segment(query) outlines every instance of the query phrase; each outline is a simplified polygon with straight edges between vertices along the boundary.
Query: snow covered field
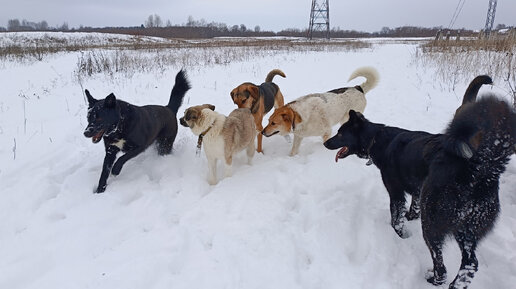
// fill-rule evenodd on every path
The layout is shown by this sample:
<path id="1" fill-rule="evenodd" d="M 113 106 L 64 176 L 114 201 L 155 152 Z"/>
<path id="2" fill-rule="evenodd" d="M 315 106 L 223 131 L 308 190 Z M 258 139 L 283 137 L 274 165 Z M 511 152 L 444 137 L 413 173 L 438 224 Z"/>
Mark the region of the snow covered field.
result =
<path id="1" fill-rule="evenodd" d="M 102 143 L 95 145 L 83 136 L 87 107 L 81 87 L 74 78 L 78 52 L 59 54 L 31 64 L 4 63 L 0 65 L 1 92 L 0 99 L 0 288 L 69 288 L 254 288 L 258 289 L 333 288 L 435 288 L 424 280 L 424 274 L 431 266 L 431 258 L 423 240 L 419 220 L 409 222 L 410 238 L 401 240 L 390 227 L 389 200 L 377 168 L 353 156 L 335 164 L 334 152 L 324 149 L 320 138 L 305 138 L 297 156 L 289 158 L 290 145 L 281 137 L 264 138 L 265 154 L 256 155 L 252 166 L 247 165 L 244 153 L 235 158 L 232 176 L 211 187 L 207 182 L 207 162 L 205 157 L 195 158 L 196 139 L 188 129 L 180 127 L 172 155 L 160 158 L 153 147 L 126 164 L 118 177 L 110 176 L 105 194 L 92 194 L 100 175 L 104 151 Z M 367 95 L 366 117 L 373 121 L 410 129 L 441 133 L 462 100 L 462 95 L 468 83 L 458 83 L 455 91 L 434 80 L 434 68 L 415 66 L 412 58 L 418 42 L 373 41 L 373 47 L 355 52 L 281 52 L 249 61 L 218 65 L 186 67 L 193 88 L 187 94 L 181 111 L 191 105 L 210 103 L 226 115 L 235 108 L 229 96 L 231 89 L 245 81 L 261 83 L 272 68 L 281 68 L 288 78 L 275 77 L 287 102 L 303 95 L 361 83 L 363 78 L 347 83 L 351 71 L 368 64 L 377 68 L 381 77 L 379 85 Z M 479 270 L 469 288 L 513 288 L 516 283 L 516 160 L 514 156 L 501 180 L 500 195 L 502 211 L 495 229 L 478 248 Z M 131 77 L 98 75 L 81 83 L 98 99 L 113 91 L 117 97 L 138 105 L 167 103 L 175 74 L 182 67 L 170 67 L 164 72 L 135 74 Z M 455 242 L 450 242 L 443 255 L 451 283 L 460 265 L 460 253 Z M 505 94 L 500 85 L 481 89 Z M 479 71 L 471 71 L 470 79 L 484 71 L 479 66 Z"/>

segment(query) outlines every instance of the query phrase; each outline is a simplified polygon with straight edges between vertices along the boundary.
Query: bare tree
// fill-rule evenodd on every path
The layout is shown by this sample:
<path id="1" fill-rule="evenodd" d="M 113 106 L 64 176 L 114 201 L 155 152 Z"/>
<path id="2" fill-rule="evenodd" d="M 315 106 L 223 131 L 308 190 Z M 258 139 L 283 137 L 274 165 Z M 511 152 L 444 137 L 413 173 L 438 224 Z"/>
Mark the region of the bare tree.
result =
<path id="1" fill-rule="evenodd" d="M 8 20 L 8 25 L 7 29 L 10 31 L 15 31 L 19 30 L 21 25 L 19 20 L 17 19 L 12 19 Z"/>
<path id="2" fill-rule="evenodd" d="M 194 20 L 193 16 L 189 15 L 187 21 L 186 26 L 192 27 L 195 26 L 195 18 Z"/>
<path id="3" fill-rule="evenodd" d="M 59 30 L 66 31 L 70 30 L 69 29 L 68 23 L 66 22 L 64 22 L 59 28 Z"/>
<path id="4" fill-rule="evenodd" d="M 150 28 L 155 27 L 154 16 L 155 15 L 149 15 L 145 23 L 145 27 Z"/>
<path id="5" fill-rule="evenodd" d="M 154 24 L 155 26 L 153 27 L 161 27 L 163 25 L 163 21 L 162 21 L 160 16 L 156 14 L 154 14 Z"/>

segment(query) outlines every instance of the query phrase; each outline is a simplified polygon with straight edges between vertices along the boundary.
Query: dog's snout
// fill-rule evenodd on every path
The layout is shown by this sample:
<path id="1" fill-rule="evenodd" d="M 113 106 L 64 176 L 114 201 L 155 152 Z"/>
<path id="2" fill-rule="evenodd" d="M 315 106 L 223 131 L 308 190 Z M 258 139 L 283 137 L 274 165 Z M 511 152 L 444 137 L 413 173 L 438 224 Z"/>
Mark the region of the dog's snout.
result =
<path id="1" fill-rule="evenodd" d="M 94 135 L 94 131 L 93 128 L 89 127 L 87 127 L 84 132 L 84 134 L 83 132 L 84 136 L 88 138 L 93 136 Z"/>
<path id="2" fill-rule="evenodd" d="M 181 117 L 180 120 L 180 124 L 185 127 L 188 127 L 188 125 L 185 120 L 184 117 Z"/>

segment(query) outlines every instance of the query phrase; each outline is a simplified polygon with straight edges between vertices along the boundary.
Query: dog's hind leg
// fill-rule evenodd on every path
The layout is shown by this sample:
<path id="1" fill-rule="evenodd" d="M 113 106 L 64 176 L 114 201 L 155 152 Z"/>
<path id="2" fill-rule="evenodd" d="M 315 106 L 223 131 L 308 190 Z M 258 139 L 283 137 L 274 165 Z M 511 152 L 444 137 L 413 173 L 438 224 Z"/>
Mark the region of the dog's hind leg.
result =
<path id="1" fill-rule="evenodd" d="M 156 139 L 156 145 L 158 152 L 159 155 L 166 155 L 171 153 L 175 139 L 177 135 L 177 128 L 175 129 L 167 127 L 164 127 L 161 131 Z"/>
<path id="2" fill-rule="evenodd" d="M 442 249 L 443 239 L 441 238 L 436 239 L 430 238 L 426 235 L 424 230 L 423 235 L 426 243 L 430 251 L 433 263 L 433 270 L 428 272 L 425 277 L 428 282 L 434 285 L 441 285 L 445 283 L 447 278 L 446 268 L 443 262 Z"/>
<path id="3" fill-rule="evenodd" d="M 275 98 L 274 99 L 274 108 L 276 109 L 280 107 L 284 106 L 284 98 L 280 90 L 278 90 Z"/>
<path id="4" fill-rule="evenodd" d="M 414 193 L 413 192 L 412 197 L 410 208 L 408 212 L 405 216 L 406 216 L 407 220 L 414 220 L 419 218 L 420 216 L 420 200 L 419 193 Z"/>
<path id="5" fill-rule="evenodd" d="M 225 156 L 225 177 L 231 177 L 232 175 L 232 154 L 230 154 Z"/>
<path id="6" fill-rule="evenodd" d="M 262 153 L 263 153 L 262 143 L 263 139 L 263 134 L 262 136 L 261 132 L 263 129 L 262 121 L 263 117 L 263 115 L 259 116 L 256 116 L 255 123 L 257 132 L 258 132 L 256 136 L 257 142 L 257 149 L 256 147 L 257 152 Z M 253 137 L 253 141 L 254 143 L 254 139 Z"/>
<path id="7" fill-rule="evenodd" d="M 175 137 L 176 136 L 172 137 L 170 136 L 168 137 L 164 137 L 157 139 L 156 143 L 159 156 L 160 155 L 166 155 L 171 153 Z"/>
<path id="8" fill-rule="evenodd" d="M 255 153 L 255 148 L 254 137 L 253 139 L 247 147 L 246 152 L 248 159 L 248 164 L 251 165 L 252 163 L 253 158 Z"/>
<path id="9" fill-rule="evenodd" d="M 449 288 L 458 289 L 464 289 L 468 287 L 478 269 L 478 261 L 475 255 L 475 251 L 477 244 L 477 240 L 475 240 L 474 233 L 466 230 L 464 231 L 459 231 L 455 234 L 455 238 L 459 245 L 462 255 L 461 265 L 457 275 L 452 283 L 451 283 Z"/>
<path id="10" fill-rule="evenodd" d="M 107 180 L 113 166 L 113 164 L 116 158 L 116 154 L 121 150 L 118 147 L 114 146 L 110 146 L 106 147 L 106 152 L 103 164 L 103 167 L 99 181 L 98 186 L 95 191 L 97 193 L 101 193 L 105 191 L 107 184 Z"/>

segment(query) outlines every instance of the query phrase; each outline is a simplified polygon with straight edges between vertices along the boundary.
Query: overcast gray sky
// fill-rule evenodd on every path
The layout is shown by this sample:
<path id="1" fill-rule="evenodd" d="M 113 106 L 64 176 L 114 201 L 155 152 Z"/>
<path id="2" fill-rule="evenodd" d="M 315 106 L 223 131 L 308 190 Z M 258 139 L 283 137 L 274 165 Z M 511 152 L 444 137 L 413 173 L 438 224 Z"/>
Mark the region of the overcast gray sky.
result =
<path id="1" fill-rule="evenodd" d="M 311 0 L 138 0 L 7 0 L 0 7 L 0 26 L 6 27 L 8 19 L 16 19 L 37 22 L 46 20 L 50 26 L 59 26 L 66 21 L 70 27 L 89 26 L 95 27 L 114 26 L 138 26 L 144 23 L 149 15 L 156 14 L 160 16 L 164 23 L 168 20 L 173 24 L 184 24 L 190 15 L 196 20 L 204 19 L 208 22 L 222 22 L 230 26 L 243 24 L 251 29 L 258 25 L 264 30 L 278 31 L 287 28 L 304 28 L 308 27 Z M 330 26 L 363 31 L 378 31 L 385 26 L 392 28 L 406 25 L 428 27 L 440 26 L 448 27 L 459 0 L 360 0 L 353 1 L 344 0 L 330 0 Z M 453 28 L 482 29 L 485 24 L 489 0 L 467 0 Z M 495 24 L 504 24 L 516 27 L 516 0 L 498 0 Z"/>

